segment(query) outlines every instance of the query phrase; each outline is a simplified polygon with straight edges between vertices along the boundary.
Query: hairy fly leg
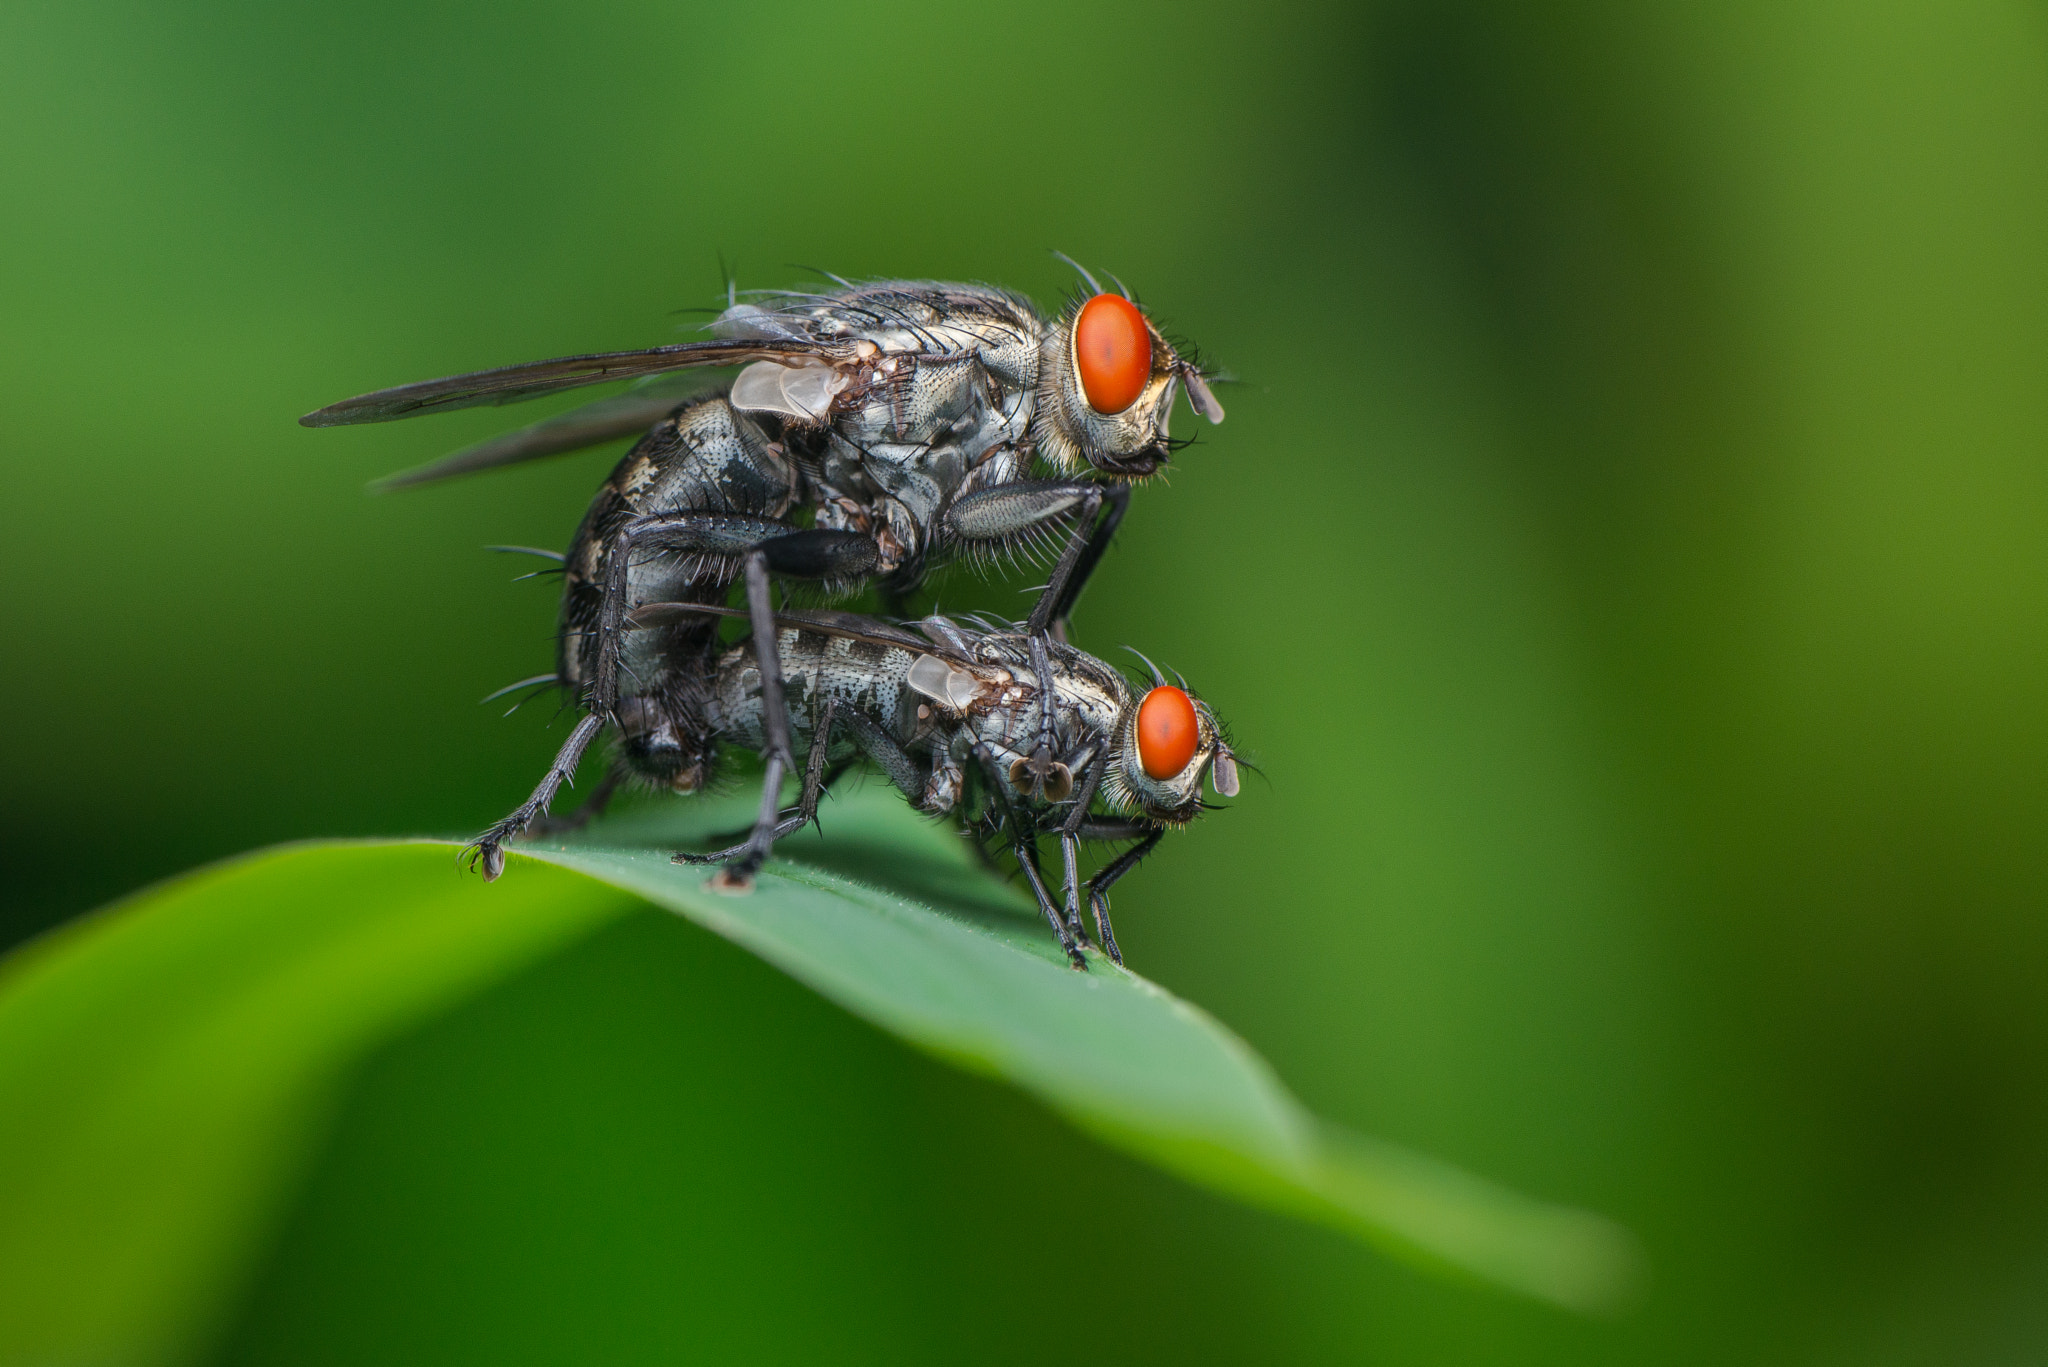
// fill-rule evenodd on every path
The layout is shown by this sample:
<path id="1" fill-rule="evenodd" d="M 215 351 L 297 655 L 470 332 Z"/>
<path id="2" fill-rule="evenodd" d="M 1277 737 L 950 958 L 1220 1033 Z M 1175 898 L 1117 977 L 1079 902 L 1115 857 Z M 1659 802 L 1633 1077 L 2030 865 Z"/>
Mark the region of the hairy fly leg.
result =
<path id="1" fill-rule="evenodd" d="M 828 698 L 821 729 L 835 720 L 851 734 L 862 753 L 874 762 L 899 790 L 932 815 L 944 813 L 923 803 L 928 783 L 928 772 L 907 754 L 877 721 L 856 707 L 837 714 L 835 699 Z M 826 770 L 824 740 L 816 739 L 808 755 L 805 794 L 797 810 L 783 815 L 774 835 L 778 841 L 816 818 L 817 794 L 831 787 L 851 766 L 845 762 Z M 744 841 L 717 852 L 704 854 L 678 853 L 674 862 L 689 864 L 713 864 L 739 857 L 748 847 Z M 822 773 L 822 780 L 812 777 Z"/>
<path id="2" fill-rule="evenodd" d="M 1013 848 L 1020 868 L 1044 914 L 1053 928 L 1060 944 L 1074 968 L 1085 971 L 1087 966 L 1078 944 L 1049 895 L 1039 868 L 1039 856 L 1034 832 L 1020 829 L 1014 832 Z"/>
<path id="3" fill-rule="evenodd" d="M 712 882 L 721 891 L 742 892 L 750 888 L 752 877 L 771 852 L 779 822 L 779 796 L 782 777 L 793 764 L 776 621 L 771 596 L 771 572 L 812 578 L 833 578 L 863 575 L 873 570 L 875 547 L 865 536 L 827 529 L 813 529 L 780 534 L 748 550 L 744 564 L 744 578 L 762 706 L 764 785 L 760 809 L 753 832 L 740 853 Z"/>
<path id="4" fill-rule="evenodd" d="M 1090 818 L 1083 821 L 1075 830 L 1081 840 L 1093 842 L 1113 842 L 1139 839 L 1161 828 L 1158 823 L 1144 818 Z"/>
<path id="5" fill-rule="evenodd" d="M 926 770 L 906 753 L 878 722 L 856 709 L 848 714 L 847 723 L 862 751 L 881 768 L 892 784 L 922 810 L 929 775 Z"/>
<path id="6" fill-rule="evenodd" d="M 1050 618 L 1056 629 L 1064 625 L 1071 616 L 1080 595 L 1106 551 L 1128 509 L 1131 486 L 1119 483 L 1103 486 L 1104 510 L 1102 517 L 1090 534 L 1086 545 L 1066 576 Z"/>
<path id="7" fill-rule="evenodd" d="M 1103 763 L 1099 760 L 1090 765 L 1071 809 L 1059 829 L 1065 879 L 1063 912 L 1077 937 L 1085 938 L 1080 919 L 1081 894 L 1079 875 L 1079 830 L 1088 820 L 1088 812 L 1101 783 Z M 1114 963 L 1122 965 L 1121 955 L 1106 916 L 1097 915 L 1097 924 L 1102 946 Z"/>
<path id="8" fill-rule="evenodd" d="M 1078 945 L 1085 942 L 1085 936 L 1076 937 L 1049 896 L 1040 873 L 1036 838 L 1038 831 L 1035 814 L 1018 810 L 1009 795 L 1010 786 L 1002 769 L 988 744 L 976 741 L 970 750 L 986 775 L 991 800 L 1000 810 L 1000 825 L 1010 831 L 1014 855 L 1057 939 L 1075 967 L 1085 971 L 1086 963 Z"/>
<path id="9" fill-rule="evenodd" d="M 646 551 L 731 559 L 749 554 L 764 542 L 791 534 L 788 525 L 765 518 L 717 514 L 688 513 L 647 515 L 630 520 L 613 533 L 604 563 L 605 574 L 596 626 L 597 654 L 585 706 L 600 716 L 612 718 L 619 704 L 618 681 L 626 615 L 634 605 L 628 601 L 633 557 Z"/>
<path id="10" fill-rule="evenodd" d="M 794 833 L 815 819 L 821 795 L 830 782 L 826 770 L 837 701 L 827 696 L 807 754 L 805 773 L 798 806 L 793 812 L 781 815 L 771 835 L 771 840 L 778 840 Z M 720 851 L 705 854 L 679 852 L 672 856 L 672 862 L 687 865 L 702 865 L 720 863 L 742 857 L 750 847 L 751 840 Z"/>
<path id="11" fill-rule="evenodd" d="M 528 825 L 526 834 L 529 838 L 564 835 L 581 831 L 605 811 L 630 772 L 626 766 L 615 761 L 608 769 L 604 777 L 572 815 L 561 817 L 545 814 L 538 815 Z"/>
<path id="12" fill-rule="evenodd" d="M 779 813 L 780 784 L 786 771 L 793 764 L 776 625 L 771 597 L 767 554 L 756 548 L 746 556 L 744 574 L 762 708 L 764 778 L 761 803 L 754 830 L 739 856 L 714 877 L 714 886 L 723 891 L 740 892 L 750 889 L 753 876 L 772 849 Z"/>
<path id="13" fill-rule="evenodd" d="M 949 538 L 971 545 L 1005 547 L 1071 518 L 1074 526 L 1025 627 L 1031 635 L 1047 633 L 1063 600 L 1070 603 L 1080 590 L 1074 576 L 1084 561 L 1090 571 L 1102 551 L 1089 552 L 1097 531 L 1096 522 L 1105 498 L 1104 487 L 1090 482 L 1018 481 L 965 495 L 948 508 L 942 518 Z M 1122 512 L 1113 508 L 1113 518 L 1105 520 L 1111 533 Z"/>
<path id="14" fill-rule="evenodd" d="M 1024 772 L 1030 776 L 1030 794 L 1036 801 L 1046 798 L 1047 784 L 1054 774 L 1055 766 L 1052 756 L 1056 687 L 1046 635 L 1034 632 L 1028 640 L 1037 682 L 1038 731 L 1032 751 L 1024 761 Z"/>
<path id="15" fill-rule="evenodd" d="M 1157 845 L 1164 834 L 1165 827 L 1146 822 L 1129 821 L 1084 824 L 1078 833 L 1084 838 L 1105 839 L 1138 838 L 1139 843 L 1124 852 L 1097 873 L 1088 883 L 1090 907 L 1106 945 L 1114 944 L 1109 918 L 1108 890 L 1112 885 L 1134 869 Z M 1111 956 L 1121 965 L 1121 958 L 1112 947 Z M 1095 833 L 1087 834 L 1092 824 Z"/>
<path id="16" fill-rule="evenodd" d="M 1080 928 L 1079 906 L 1081 898 L 1078 866 L 1079 860 L 1079 838 L 1071 831 L 1061 831 L 1060 838 L 1065 877 L 1065 904 L 1066 914 L 1077 933 Z M 1090 906 L 1094 913 L 1099 940 L 1104 951 L 1114 964 L 1122 967 L 1123 960 L 1107 914 L 1106 900 L 1099 901 L 1094 897 L 1091 883 Z"/>
<path id="17" fill-rule="evenodd" d="M 858 533 L 828 529 L 809 529 L 791 532 L 785 529 L 783 533 L 760 543 L 758 548 L 765 556 L 768 569 L 775 576 L 830 580 L 860 580 L 872 574 L 879 560 L 873 540 Z"/>
<path id="18" fill-rule="evenodd" d="M 708 838 L 734 842 L 725 848 L 709 853 L 677 852 L 671 862 L 687 865 L 706 865 L 717 864 L 735 858 L 745 850 L 747 838 L 751 836 L 752 827 L 718 833 Z M 818 802 L 805 800 L 800 791 L 799 805 L 782 814 L 775 837 L 778 841 L 797 832 L 803 825 L 817 822 L 822 833 L 823 827 L 818 817 Z M 843 763 L 822 765 L 822 775 L 816 787 L 819 798 L 832 790 L 853 766 Z M 806 791 L 810 785 L 807 768 Z"/>
<path id="19" fill-rule="evenodd" d="M 948 533 L 968 543 L 1006 544 L 1070 516 L 1074 523 L 1062 552 L 1024 627 L 1031 640 L 1032 662 L 1040 680 L 1039 735 L 1025 763 L 1034 799 L 1043 799 L 1054 772 L 1052 749 L 1054 699 L 1047 645 L 1056 629 L 1064 638 L 1064 619 L 1121 521 L 1128 504 L 1128 488 L 1083 482 L 1027 481 L 977 492 L 960 499 L 945 514 Z"/>
<path id="20" fill-rule="evenodd" d="M 517 835 L 546 810 L 560 786 L 571 778 L 584 750 L 605 724 L 605 718 L 593 713 L 583 717 L 560 748 L 551 767 L 525 804 L 478 836 L 468 845 L 470 867 L 480 867 L 486 882 L 493 881 L 504 871 L 503 843 Z"/>
<path id="21" fill-rule="evenodd" d="M 1102 486 L 1084 485 L 1079 504 L 1081 510 L 1069 539 L 1026 623 L 1026 630 L 1034 636 L 1044 635 L 1056 618 L 1056 608 L 1067 596 L 1069 585 L 1092 540 L 1093 525 L 1103 502 Z"/>
<path id="22" fill-rule="evenodd" d="M 597 621 L 598 655 L 587 702 L 593 711 L 609 716 L 618 705 L 618 677 L 626 617 L 635 605 L 629 601 L 631 569 L 636 555 L 648 553 L 691 555 L 730 562 L 760 553 L 768 572 L 781 576 L 833 579 L 859 579 L 871 573 L 876 562 L 875 545 L 863 535 L 831 530 L 796 530 L 771 519 L 740 515 L 688 513 L 651 515 L 633 519 L 614 533 L 605 562 L 605 579 Z"/>

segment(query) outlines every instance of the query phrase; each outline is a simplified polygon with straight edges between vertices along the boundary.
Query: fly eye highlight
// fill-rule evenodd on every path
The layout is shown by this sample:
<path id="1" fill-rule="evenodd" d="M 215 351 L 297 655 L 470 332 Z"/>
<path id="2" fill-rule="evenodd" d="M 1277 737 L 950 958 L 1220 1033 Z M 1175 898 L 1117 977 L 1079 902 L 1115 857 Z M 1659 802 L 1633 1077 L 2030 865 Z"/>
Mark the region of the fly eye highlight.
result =
<path id="1" fill-rule="evenodd" d="M 1133 405 L 1151 380 L 1153 356 L 1151 333 L 1137 305 L 1118 295 L 1101 293 L 1086 301 L 1077 316 L 1073 331 L 1075 361 L 1082 390 L 1090 408 L 1102 415 L 1121 413 Z"/>
<path id="2" fill-rule="evenodd" d="M 1141 765 L 1147 776 L 1155 780 L 1165 780 L 1182 772 L 1193 758 L 1199 744 L 1199 726 L 1195 707 L 1185 691 L 1169 685 L 1161 685 L 1148 692 L 1139 707 L 1136 728 L 1137 743 Z"/>

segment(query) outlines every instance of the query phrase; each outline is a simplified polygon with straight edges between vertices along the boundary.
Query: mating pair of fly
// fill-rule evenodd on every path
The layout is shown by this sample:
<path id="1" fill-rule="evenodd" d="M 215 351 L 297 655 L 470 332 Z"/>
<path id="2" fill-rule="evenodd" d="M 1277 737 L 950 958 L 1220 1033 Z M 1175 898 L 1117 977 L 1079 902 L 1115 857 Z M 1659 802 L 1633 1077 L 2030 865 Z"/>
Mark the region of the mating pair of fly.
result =
<path id="1" fill-rule="evenodd" d="M 923 813 L 959 815 L 980 842 L 1006 841 L 1070 962 L 1085 969 L 1084 899 L 1105 952 L 1119 964 L 1106 893 L 1172 829 L 1200 813 L 1203 776 L 1224 797 L 1238 792 L 1237 759 L 1206 703 L 1150 666 L 1150 688 L 1135 691 L 1119 671 L 1067 643 L 1066 621 L 1125 513 L 1131 485 L 1159 471 L 1180 445 L 1168 433 L 1177 393 L 1212 424 L 1224 418 L 1194 355 L 1170 342 L 1121 286 L 1109 293 L 1082 269 L 1089 291 L 1048 319 L 1024 296 L 977 284 L 838 281 L 828 291 L 733 293 L 704 341 L 543 361 L 381 390 L 306 415 L 308 427 L 370 422 L 517 401 L 605 381 L 634 380 L 629 390 L 385 481 L 403 487 L 639 435 L 599 492 L 561 563 L 564 591 L 556 670 L 526 683 L 569 689 L 583 714 L 530 799 L 471 843 L 474 863 L 495 880 L 514 837 L 588 821 L 627 779 L 679 793 L 703 789 L 725 744 L 759 752 L 765 767 L 759 816 L 744 842 L 714 854 L 678 853 L 677 862 L 721 864 L 713 886 L 744 891 L 777 840 L 814 819 L 821 791 L 862 757 L 880 769 Z M 777 610 L 774 581 L 810 581 L 837 595 L 873 585 L 892 616 L 943 563 L 964 558 L 985 569 L 1044 553 L 1051 575 L 1023 623 L 926 619 L 910 625 L 830 610 Z M 589 745 L 608 728 L 619 738 L 612 767 L 573 819 L 546 815 Z M 1065 863 L 1061 903 L 1046 887 L 1038 848 L 1055 835 Z M 1083 884 L 1082 841 L 1132 843 Z M 729 385 L 689 389 L 675 372 L 738 366 Z M 793 811 L 780 803 L 803 739 L 802 793 Z M 745 618 L 752 636 L 726 647 L 718 629 L 723 617 Z M 734 584 L 743 586 L 745 608 L 727 606 Z"/>

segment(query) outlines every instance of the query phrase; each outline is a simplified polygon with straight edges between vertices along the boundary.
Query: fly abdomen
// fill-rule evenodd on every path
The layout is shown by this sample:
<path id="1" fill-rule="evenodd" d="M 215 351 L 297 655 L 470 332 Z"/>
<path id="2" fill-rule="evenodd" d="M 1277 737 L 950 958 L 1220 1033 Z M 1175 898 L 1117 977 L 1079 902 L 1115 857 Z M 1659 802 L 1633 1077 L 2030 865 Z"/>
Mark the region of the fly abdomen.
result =
<path id="1" fill-rule="evenodd" d="M 751 419 L 736 412 L 722 395 L 686 405 L 654 428 L 621 461 L 608 482 L 627 506 L 640 513 L 683 510 L 738 513 L 762 517 L 780 517 L 788 511 L 795 489 L 795 477 L 783 447 Z"/>

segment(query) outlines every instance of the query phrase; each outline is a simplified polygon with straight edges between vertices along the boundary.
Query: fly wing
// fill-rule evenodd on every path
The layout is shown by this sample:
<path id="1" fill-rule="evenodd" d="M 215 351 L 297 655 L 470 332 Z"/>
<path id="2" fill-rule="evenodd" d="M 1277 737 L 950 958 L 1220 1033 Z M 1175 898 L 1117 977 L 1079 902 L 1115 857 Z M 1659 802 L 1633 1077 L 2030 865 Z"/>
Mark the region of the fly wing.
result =
<path id="1" fill-rule="evenodd" d="M 696 376 L 662 375 L 641 381 L 625 393 L 603 398 L 543 421 L 463 449 L 435 461 L 379 480 L 373 487 L 381 491 L 416 486 L 466 474 L 579 450 L 623 437 L 639 435 L 705 389 L 707 382 Z"/>
<path id="2" fill-rule="evenodd" d="M 812 629 L 832 635 L 864 640 L 923 653 L 929 652 L 929 645 L 923 638 L 876 618 L 829 609 L 778 612 L 776 619 L 779 625 Z"/>
<path id="3" fill-rule="evenodd" d="M 834 636 L 868 641 L 921 654 L 935 653 L 924 639 L 875 618 L 833 610 L 819 609 L 806 611 L 788 610 L 777 612 L 774 619 L 779 627 L 811 630 Z M 750 620 L 749 610 L 724 605 L 678 602 L 644 604 L 628 613 L 628 622 L 636 628 L 693 615 L 704 615 Z"/>
<path id="4" fill-rule="evenodd" d="M 421 414 L 516 402 L 568 389 L 686 369 L 813 357 L 837 364 L 855 358 L 853 345 L 793 339 L 734 338 L 617 352 L 559 358 L 394 387 L 339 402 L 301 417 L 301 425 L 316 427 L 387 421 Z"/>

